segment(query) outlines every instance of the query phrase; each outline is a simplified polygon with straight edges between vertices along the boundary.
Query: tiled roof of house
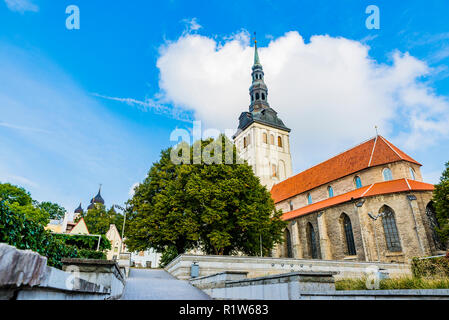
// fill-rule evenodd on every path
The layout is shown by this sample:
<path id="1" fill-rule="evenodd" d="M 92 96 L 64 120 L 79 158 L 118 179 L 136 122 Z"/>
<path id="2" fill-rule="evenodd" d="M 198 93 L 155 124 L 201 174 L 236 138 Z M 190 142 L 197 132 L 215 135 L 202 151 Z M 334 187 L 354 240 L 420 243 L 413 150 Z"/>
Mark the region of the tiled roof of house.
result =
<path id="1" fill-rule="evenodd" d="M 343 177 L 358 172 L 367 168 L 387 164 L 403 160 L 422 165 L 413 159 L 381 136 L 377 136 L 369 140 L 328 160 L 302 172 L 273 186 L 271 191 L 272 197 L 276 203 Z"/>
<path id="2" fill-rule="evenodd" d="M 282 217 L 283 220 L 289 220 L 337 205 L 350 201 L 373 196 L 392 193 L 415 191 L 433 191 L 434 185 L 418 181 L 406 179 L 398 179 L 400 180 L 395 180 L 384 182 L 375 183 L 349 192 L 344 194 L 340 195 L 315 203 L 284 214 Z"/>

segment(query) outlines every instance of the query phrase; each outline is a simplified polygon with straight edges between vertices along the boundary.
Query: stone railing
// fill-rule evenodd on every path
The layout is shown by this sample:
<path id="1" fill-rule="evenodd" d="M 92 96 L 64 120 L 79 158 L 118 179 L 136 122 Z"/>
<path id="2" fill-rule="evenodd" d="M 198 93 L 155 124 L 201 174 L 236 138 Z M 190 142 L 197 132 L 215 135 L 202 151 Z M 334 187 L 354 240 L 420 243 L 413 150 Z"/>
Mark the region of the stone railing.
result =
<path id="1" fill-rule="evenodd" d="M 302 295 L 308 292 L 335 293 L 335 288 L 334 273 L 328 272 L 298 272 L 282 274 L 256 278 L 246 278 L 247 272 L 223 272 L 218 274 L 191 279 L 190 283 L 203 291 L 211 297 L 215 299 L 246 300 L 298 300 L 302 299 Z"/>
<path id="2" fill-rule="evenodd" d="M 5 300 L 13 299 L 18 300 L 99 300 L 119 298 L 123 292 L 125 281 L 116 263 L 111 261 L 72 259 L 63 261 L 65 271 L 47 266 L 47 259 L 35 252 L 20 250 L 5 244 L 0 244 L 0 299 Z"/>
<path id="3" fill-rule="evenodd" d="M 338 272 L 334 277 L 338 280 L 344 278 L 358 278 L 363 277 L 377 269 L 391 278 L 406 276 L 411 276 L 410 264 L 399 264 L 372 262 L 342 261 L 328 260 L 316 260 L 258 257 L 232 256 L 218 256 L 190 255 L 184 254 L 177 257 L 165 267 L 165 270 L 177 278 L 182 280 L 186 280 L 190 279 L 191 266 L 195 263 L 199 266 L 199 277 L 206 276 L 228 271 L 239 272 L 247 272 L 247 277 L 251 278 L 296 272 Z"/>

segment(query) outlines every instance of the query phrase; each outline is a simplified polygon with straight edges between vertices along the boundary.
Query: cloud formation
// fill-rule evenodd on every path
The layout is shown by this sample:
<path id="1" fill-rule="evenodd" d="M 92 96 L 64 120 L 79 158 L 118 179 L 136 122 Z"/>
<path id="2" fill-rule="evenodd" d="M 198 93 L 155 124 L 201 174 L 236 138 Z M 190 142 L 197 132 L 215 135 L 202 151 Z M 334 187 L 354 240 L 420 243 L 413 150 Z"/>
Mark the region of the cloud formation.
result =
<path id="1" fill-rule="evenodd" d="M 39 7 L 30 0 L 4 0 L 8 8 L 12 11 L 22 13 L 22 14 L 28 11 L 34 12 L 38 12 L 39 11 Z"/>
<path id="2" fill-rule="evenodd" d="M 421 149 L 449 136 L 449 103 L 447 97 L 437 95 L 429 84 L 423 80 L 434 72 L 426 63 L 406 53 L 392 51 L 389 64 L 378 63 L 369 54 L 369 45 L 340 37 L 336 38 L 325 35 L 313 36 L 307 44 L 298 32 L 292 31 L 270 41 L 267 47 L 260 48 L 259 53 L 265 72 L 265 80 L 269 89 L 269 102 L 292 131 L 292 146 L 293 160 L 301 167 L 312 164 L 374 135 L 376 125 L 380 128 L 380 132 L 407 150 Z M 248 110 L 250 78 L 253 55 L 248 33 L 242 31 L 220 42 L 213 38 L 195 34 L 183 34 L 180 38 L 161 47 L 157 66 L 160 70 L 160 99 L 177 107 L 193 111 L 196 118 L 205 122 L 207 126 L 221 129 L 236 128 L 240 113 Z"/>

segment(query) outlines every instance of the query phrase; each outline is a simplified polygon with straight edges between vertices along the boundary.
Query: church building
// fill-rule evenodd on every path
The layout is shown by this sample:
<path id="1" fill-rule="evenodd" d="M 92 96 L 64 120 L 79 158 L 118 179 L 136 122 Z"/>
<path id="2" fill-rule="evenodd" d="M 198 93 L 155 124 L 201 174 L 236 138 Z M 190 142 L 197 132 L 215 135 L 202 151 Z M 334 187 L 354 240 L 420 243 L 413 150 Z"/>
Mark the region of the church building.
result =
<path id="1" fill-rule="evenodd" d="M 243 112 L 239 119 L 239 127 L 234 139 L 239 155 L 249 163 L 263 184 L 270 190 L 276 207 L 284 212 L 283 219 L 289 223 L 285 231 L 285 241 L 273 251 L 273 256 L 308 259 L 396 262 L 403 263 L 414 257 L 435 255 L 445 249 L 435 230 L 438 224 L 432 203 L 433 185 L 423 181 L 420 169 L 422 165 L 383 137 L 378 135 L 324 162 L 293 176 L 289 134 L 289 130 L 268 102 L 268 89 L 264 81 L 264 74 L 255 41 L 255 54 L 250 91 L 250 104 L 248 112 Z"/>

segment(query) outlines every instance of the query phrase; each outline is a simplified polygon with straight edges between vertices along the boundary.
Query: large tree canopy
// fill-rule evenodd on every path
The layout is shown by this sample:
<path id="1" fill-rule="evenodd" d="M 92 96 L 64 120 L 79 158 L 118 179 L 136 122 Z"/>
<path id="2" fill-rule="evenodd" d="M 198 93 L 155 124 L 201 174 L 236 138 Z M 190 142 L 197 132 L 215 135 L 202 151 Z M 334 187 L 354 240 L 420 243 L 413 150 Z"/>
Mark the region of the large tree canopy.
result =
<path id="1" fill-rule="evenodd" d="M 66 209 L 55 203 L 49 202 L 42 202 L 38 204 L 39 208 L 44 210 L 49 213 L 50 219 L 60 220 L 60 219 L 64 218 L 64 217 L 66 213 Z"/>
<path id="2" fill-rule="evenodd" d="M 198 141 L 195 146 L 202 146 L 203 154 L 206 152 L 217 161 L 223 163 L 207 164 L 195 161 L 193 154 L 198 148 L 192 146 L 187 148 L 182 143 L 175 149 L 170 148 L 162 151 L 160 160 L 153 164 L 145 180 L 135 190 L 135 194 L 128 204 L 130 208 L 128 238 L 126 242 L 131 251 L 154 248 L 161 252 L 171 251 L 177 253 L 183 253 L 191 249 L 199 248 L 208 254 L 225 255 L 240 252 L 250 255 L 260 254 L 261 244 L 264 255 L 268 254 L 275 244 L 282 241 L 282 233 L 286 225 L 281 219 L 282 212 L 275 209 L 271 195 L 254 174 L 251 167 L 247 163 L 237 164 L 235 147 L 226 137 L 221 136 L 216 140 Z M 190 155 L 181 154 L 186 161 L 181 164 L 175 164 L 170 157 L 190 150 Z M 233 157 L 229 165 L 229 152 L 220 152 L 230 145 L 230 153 Z"/>
<path id="3" fill-rule="evenodd" d="M 24 188 L 13 185 L 9 183 L 0 183 L 0 201 L 2 201 L 14 212 L 19 212 L 24 214 L 27 218 L 36 222 L 44 226 L 48 224 L 50 218 L 50 214 L 45 210 L 39 207 L 38 201 L 33 200 L 29 192 L 27 192 Z"/>
<path id="4" fill-rule="evenodd" d="M 115 224 L 118 230 L 121 230 L 123 223 L 123 215 L 119 213 L 118 214 L 112 206 L 108 211 L 105 206 L 101 204 L 96 204 L 94 208 L 77 217 L 76 222 L 78 222 L 83 217 L 90 234 L 105 235 L 109 229 L 111 224 Z"/>
<path id="5" fill-rule="evenodd" d="M 439 184 L 435 185 L 434 198 L 433 198 L 438 221 L 440 226 L 439 230 L 439 234 L 444 242 L 447 242 L 449 239 L 449 161 L 446 165 L 446 168 L 443 172 Z"/>

